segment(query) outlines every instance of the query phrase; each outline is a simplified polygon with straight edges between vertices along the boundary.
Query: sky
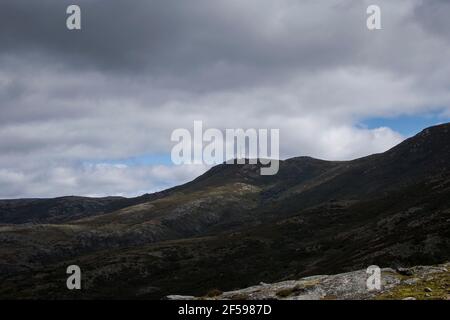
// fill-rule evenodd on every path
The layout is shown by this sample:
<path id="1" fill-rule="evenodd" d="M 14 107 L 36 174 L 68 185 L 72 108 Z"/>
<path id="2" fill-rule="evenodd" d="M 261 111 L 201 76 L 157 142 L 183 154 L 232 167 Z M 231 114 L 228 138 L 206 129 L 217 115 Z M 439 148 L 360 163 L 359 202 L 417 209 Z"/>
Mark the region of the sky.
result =
<path id="1" fill-rule="evenodd" d="M 115 195 L 132 196 L 155 191 L 189 181 L 208 169 L 203 165 L 173 165 L 170 159 L 172 131 L 178 128 L 193 130 L 193 122 L 200 119 L 208 128 L 280 128 L 280 152 L 283 159 L 303 155 L 332 160 L 346 160 L 384 151 L 426 127 L 450 120 L 450 0 L 377 0 L 365 1 L 343 0 L 195 0 L 185 1 L 163 0 L 69 0 L 1 0 L 0 5 L 0 198 L 51 197 L 70 195 L 96 196 Z M 70 31 L 66 28 L 66 9 L 71 3 L 81 6 L 82 30 Z M 382 30 L 369 31 L 366 26 L 366 8 L 372 4 L 380 5 Z"/>

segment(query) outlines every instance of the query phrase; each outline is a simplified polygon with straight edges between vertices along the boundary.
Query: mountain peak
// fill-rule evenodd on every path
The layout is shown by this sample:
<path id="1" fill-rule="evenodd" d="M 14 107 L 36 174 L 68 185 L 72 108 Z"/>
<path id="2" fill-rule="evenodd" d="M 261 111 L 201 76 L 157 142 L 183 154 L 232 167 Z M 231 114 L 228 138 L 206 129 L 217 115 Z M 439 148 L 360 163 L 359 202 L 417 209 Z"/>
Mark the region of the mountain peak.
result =
<path id="1" fill-rule="evenodd" d="M 436 158 L 441 158 L 450 155 L 450 123 L 446 123 L 426 128 L 416 135 L 407 139 L 398 145 L 389 150 L 386 154 L 391 155 L 395 154 L 398 156 L 407 157 L 412 160 L 419 158 L 431 157 Z"/>

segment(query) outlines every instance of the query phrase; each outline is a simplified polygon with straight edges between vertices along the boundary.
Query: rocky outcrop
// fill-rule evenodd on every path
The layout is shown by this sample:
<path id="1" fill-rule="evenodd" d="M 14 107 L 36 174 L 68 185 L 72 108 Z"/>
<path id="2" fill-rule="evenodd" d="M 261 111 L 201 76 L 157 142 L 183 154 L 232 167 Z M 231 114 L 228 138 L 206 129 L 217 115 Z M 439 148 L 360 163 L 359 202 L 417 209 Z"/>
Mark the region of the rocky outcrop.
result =
<path id="1" fill-rule="evenodd" d="M 367 286 L 367 280 L 370 275 L 363 270 L 333 275 L 322 275 L 307 277 L 299 279 L 268 284 L 264 283 L 247 288 L 222 293 L 218 290 L 213 290 L 204 297 L 198 297 L 174 295 L 166 296 L 170 300 L 202 300 L 206 299 L 223 300 L 327 300 L 356 300 L 379 299 L 400 299 L 405 300 L 428 299 L 450 299 L 450 263 L 434 266 L 420 266 L 409 268 L 399 268 L 395 270 L 390 268 L 381 269 L 381 290 L 369 290 Z"/>

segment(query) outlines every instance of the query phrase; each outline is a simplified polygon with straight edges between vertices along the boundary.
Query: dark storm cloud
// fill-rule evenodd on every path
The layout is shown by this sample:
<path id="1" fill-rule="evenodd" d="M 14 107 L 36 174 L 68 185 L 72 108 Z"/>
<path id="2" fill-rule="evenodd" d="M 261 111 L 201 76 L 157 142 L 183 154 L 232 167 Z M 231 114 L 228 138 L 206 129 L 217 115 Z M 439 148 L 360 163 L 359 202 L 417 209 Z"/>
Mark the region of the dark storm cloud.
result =
<path id="1" fill-rule="evenodd" d="M 450 42 L 450 21 L 449 17 L 450 11 L 450 1 L 444 0 L 429 0 L 423 2 L 415 8 L 414 13 L 414 17 L 424 28 L 424 29 L 433 34 L 436 34 L 446 39 L 446 41 Z"/>
<path id="2" fill-rule="evenodd" d="M 0 30 L 1 54 L 22 55 L 38 64 L 59 64 L 72 71 L 92 70 L 126 76 L 140 76 L 151 80 L 151 86 L 175 88 L 205 92 L 268 85 L 289 80 L 300 73 L 312 75 L 325 69 L 366 66 L 412 74 L 418 67 L 424 65 L 411 50 L 411 41 L 417 41 L 414 30 L 402 34 L 400 30 L 407 31 L 401 24 L 409 24 L 401 18 L 403 7 L 412 6 L 413 0 L 397 5 L 383 6 L 383 24 L 388 31 L 370 37 L 365 27 L 365 10 L 367 5 L 362 1 L 330 1 L 325 5 L 319 1 L 270 1 L 266 0 L 228 1 L 195 0 L 189 1 L 157 0 L 136 0 L 132 2 L 117 0 L 104 1 L 81 0 L 74 2 L 82 7 L 82 32 L 72 32 L 65 29 L 66 7 L 74 1 L 45 0 L 41 1 L 5 0 L 0 3 Z M 448 5 L 441 1 L 427 1 L 415 8 L 416 14 L 426 28 L 446 35 L 444 24 Z"/>
<path id="3" fill-rule="evenodd" d="M 71 64 L 89 64 L 108 69 L 126 67 L 143 63 L 143 58 L 136 54 L 146 49 L 150 41 L 143 41 L 144 32 L 141 18 L 137 16 L 144 12 L 144 1 L 135 1 L 135 5 L 130 6 L 124 1 L 77 1 L 82 9 L 82 16 L 83 32 L 70 32 L 65 28 L 66 9 L 73 1 L 56 1 L 46 0 L 40 1 L 15 0 L 0 2 L 0 37 L 3 53 L 18 54 L 16 53 L 28 54 L 36 52 L 46 55 L 49 61 L 56 58 Z M 149 31 L 145 35 L 156 41 L 156 35 Z"/>
<path id="4" fill-rule="evenodd" d="M 0 3 L 0 40 L 2 44 L 2 53 L 17 54 L 36 54 L 35 59 L 64 63 L 67 68 L 97 68 L 105 72 L 119 72 L 146 75 L 162 85 L 180 86 L 187 85 L 196 86 L 200 89 L 210 86 L 227 87 L 236 87 L 257 82 L 277 82 L 300 69 L 315 71 L 318 67 L 324 68 L 328 65 L 356 63 L 361 49 L 360 43 L 364 40 L 362 32 L 347 32 L 364 24 L 364 5 L 354 6 L 337 2 L 324 11 L 315 1 L 284 1 L 279 4 L 275 1 L 211 1 L 207 0 L 181 1 L 162 0 L 156 1 L 138 0 L 131 2 L 120 0 L 103 1 L 81 0 L 75 2 L 82 7 L 82 32 L 70 32 L 65 27 L 65 8 L 74 1 L 49 1 L 5 0 Z M 354 19 L 344 18 L 350 16 Z"/>
<path id="5" fill-rule="evenodd" d="M 450 9 L 447 1 L 439 0 L 420 2 L 407 0 L 401 5 L 383 6 L 383 24 L 388 31 L 383 34 L 369 36 L 365 27 L 365 9 L 367 5 L 364 1 L 330 1 L 325 5 L 319 1 L 269 1 L 265 0 L 229 1 L 196 0 L 188 1 L 160 0 L 137 0 L 133 1 L 113 0 L 106 1 L 96 0 L 61 1 L 49 0 L 34 1 L 24 0 L 3 0 L 0 4 L 0 29 L 1 53 L 14 55 L 22 54 L 32 59 L 63 63 L 67 68 L 77 70 L 84 68 L 144 75 L 163 85 L 196 85 L 208 89 L 209 85 L 238 87 L 239 85 L 279 81 L 299 72 L 316 72 L 327 68 L 361 65 L 375 65 L 379 68 L 414 68 L 407 58 L 410 41 L 418 41 L 409 34 L 397 33 L 407 21 L 397 18 L 403 14 L 400 9 L 418 3 L 409 19 L 418 19 L 428 30 L 448 36 L 448 14 Z M 70 32 L 65 27 L 66 7 L 74 2 L 82 7 L 82 32 Z M 374 41 L 392 49 L 370 53 L 366 51 Z"/>

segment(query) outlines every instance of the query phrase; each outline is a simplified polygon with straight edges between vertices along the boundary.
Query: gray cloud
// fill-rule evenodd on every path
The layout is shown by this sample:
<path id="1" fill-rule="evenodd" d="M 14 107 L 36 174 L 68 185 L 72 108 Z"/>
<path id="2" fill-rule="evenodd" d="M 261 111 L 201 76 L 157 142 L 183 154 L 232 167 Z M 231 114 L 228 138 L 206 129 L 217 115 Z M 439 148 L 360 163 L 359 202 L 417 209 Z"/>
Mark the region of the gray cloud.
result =
<path id="1" fill-rule="evenodd" d="M 46 59 L 53 62 L 58 61 L 73 68 L 99 69 L 104 72 L 113 71 L 148 77 L 163 86 L 191 86 L 199 90 L 228 87 L 238 88 L 244 85 L 258 85 L 265 82 L 278 82 L 302 72 L 312 72 L 338 66 L 373 64 L 389 52 L 384 51 L 375 59 L 367 50 L 374 37 L 369 37 L 365 28 L 365 7 L 363 2 L 329 1 L 325 4 L 317 1 L 286 1 L 274 2 L 269 0 L 229 1 L 196 0 L 192 2 L 135 0 L 132 5 L 123 0 L 101 1 L 81 0 L 77 2 L 82 8 L 83 18 L 83 32 L 73 33 L 65 29 L 65 8 L 72 2 L 48 0 L 36 2 L 16 1 L 2 1 L 0 9 L 0 39 L 4 51 L 12 54 L 33 52 L 41 55 L 35 59 Z M 386 3 L 386 22 L 397 28 L 397 18 L 389 19 L 389 12 L 397 13 L 409 5 L 391 5 Z M 401 41 L 383 35 L 381 40 L 400 48 Z"/>
<path id="2" fill-rule="evenodd" d="M 448 31 L 450 27 L 450 22 L 448 18 L 448 15 L 450 11 L 450 3 L 445 0 L 431 0 L 429 1 L 422 1 L 419 5 L 415 7 L 413 19 L 416 19 L 419 24 L 421 24 L 424 29 L 432 34 L 436 34 L 444 38 L 448 43 L 450 40 L 450 35 Z"/>
<path id="3" fill-rule="evenodd" d="M 360 119 L 432 112 L 449 112 L 450 96 L 450 76 L 448 24 L 449 5 L 444 1 L 381 1 L 383 30 L 371 32 L 366 29 L 366 7 L 373 1 L 219 0 L 168 1 L 162 0 L 129 2 L 122 0 L 99 1 L 77 0 L 82 9 L 82 32 L 72 32 L 65 29 L 66 7 L 74 1 L 44 0 L 40 1 L 4 0 L 0 4 L 0 181 L 0 197 L 38 196 L 72 194 L 135 194 L 144 190 L 153 190 L 182 181 L 201 171 L 185 169 L 188 175 L 182 175 L 179 168 L 166 167 L 164 178 L 158 177 L 151 167 L 95 166 L 108 159 L 120 159 L 147 154 L 170 154 L 170 132 L 179 127 L 191 128 L 193 120 L 203 120 L 206 126 L 222 128 L 281 128 L 281 153 L 285 157 L 305 154 L 330 159 L 346 159 L 386 150 L 404 138 L 389 128 L 370 130 L 357 126 Z"/>

